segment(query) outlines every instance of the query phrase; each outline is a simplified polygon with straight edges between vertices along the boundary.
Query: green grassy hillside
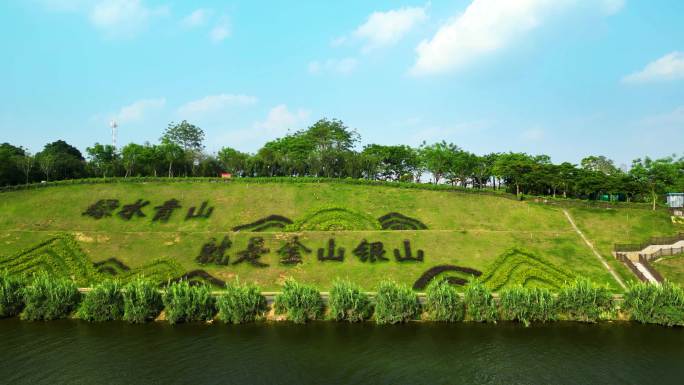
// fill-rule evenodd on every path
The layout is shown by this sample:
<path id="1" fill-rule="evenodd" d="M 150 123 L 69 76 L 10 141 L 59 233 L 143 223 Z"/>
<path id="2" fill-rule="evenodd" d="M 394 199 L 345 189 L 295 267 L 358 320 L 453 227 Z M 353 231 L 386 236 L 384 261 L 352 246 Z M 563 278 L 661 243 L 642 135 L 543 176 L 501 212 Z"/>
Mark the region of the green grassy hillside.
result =
<path id="1" fill-rule="evenodd" d="M 238 275 L 243 280 L 256 282 L 266 290 L 277 290 L 287 275 L 326 289 L 335 277 L 349 278 L 371 291 L 381 279 L 390 278 L 411 285 L 424 273 L 435 266 L 452 265 L 469 269 L 446 273 L 462 283 L 471 279 L 472 268 L 495 290 L 515 284 L 557 287 L 560 281 L 584 275 L 619 290 L 616 283 L 574 231 L 559 208 L 490 196 L 441 191 L 408 190 L 387 186 L 361 186 L 333 183 L 307 184 L 263 183 L 165 183 L 156 182 L 61 186 L 0 194 L 0 269 L 29 273 L 40 268 L 71 276 L 85 285 L 109 276 L 125 279 L 140 272 L 161 282 L 188 274 L 195 280 L 227 280 Z M 661 217 L 645 210 L 620 209 L 611 211 L 574 209 L 572 213 L 606 259 L 610 259 L 610 245 L 616 241 L 630 241 L 676 230 Z M 174 198 L 180 207 L 171 210 L 168 221 L 154 220 L 157 208 Z M 104 207 L 110 205 L 109 215 L 98 219 L 83 213 L 100 200 Z M 124 206 L 135 204 L 139 200 L 150 202 L 128 220 L 119 215 Z M 197 213 L 205 201 L 212 210 L 210 217 L 185 218 L 192 206 Z M 343 261 L 319 260 L 318 254 L 327 259 L 330 239 L 336 243 L 332 257 L 339 257 L 340 248 L 344 249 Z M 287 252 L 297 249 L 301 252 L 301 263 L 283 264 L 292 256 Z M 406 258 L 406 241 L 410 242 L 411 256 L 423 259 L 400 262 L 395 255 Z M 630 212 L 630 222 L 622 220 L 623 210 Z"/>

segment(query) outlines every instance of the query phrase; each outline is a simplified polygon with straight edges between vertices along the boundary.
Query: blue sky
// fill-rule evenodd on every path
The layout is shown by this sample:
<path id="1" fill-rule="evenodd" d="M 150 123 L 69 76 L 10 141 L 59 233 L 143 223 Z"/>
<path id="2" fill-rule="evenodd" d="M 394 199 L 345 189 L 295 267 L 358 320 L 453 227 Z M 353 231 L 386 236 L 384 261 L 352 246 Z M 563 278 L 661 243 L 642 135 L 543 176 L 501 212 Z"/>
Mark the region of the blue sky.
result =
<path id="1" fill-rule="evenodd" d="M 245 1 L 101 0 L 7 0 L 0 2 L 0 50 L 0 142 L 7 141 L 37 151 L 47 142 L 62 138 L 84 150 L 89 144 L 111 142 L 108 122 L 114 118 L 119 124 L 119 143 L 156 141 L 169 121 L 188 120 L 204 128 L 210 153 L 226 145 L 252 152 L 266 141 L 311 124 L 320 117 L 338 118 L 359 131 L 364 143 L 417 144 L 445 139 L 477 153 L 508 150 L 551 154 L 553 161 L 577 161 L 589 154 L 604 154 L 622 165 L 644 155 L 661 156 L 684 151 L 684 2 L 678 0 L 434 0 L 430 2 L 373 1 Z"/>

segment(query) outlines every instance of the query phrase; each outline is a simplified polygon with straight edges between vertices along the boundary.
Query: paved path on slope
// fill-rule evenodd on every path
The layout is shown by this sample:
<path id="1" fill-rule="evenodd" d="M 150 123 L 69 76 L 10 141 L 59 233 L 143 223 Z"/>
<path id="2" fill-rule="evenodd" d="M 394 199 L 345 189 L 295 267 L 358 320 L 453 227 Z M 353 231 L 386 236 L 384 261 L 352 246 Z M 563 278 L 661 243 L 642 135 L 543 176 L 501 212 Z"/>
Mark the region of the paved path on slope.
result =
<path id="1" fill-rule="evenodd" d="M 597 258 L 610 273 L 622 288 L 626 290 L 626 286 L 622 280 L 614 270 L 598 252 L 593 245 L 585 236 L 577 226 L 567 210 L 563 208 L 563 211 L 566 217 L 575 231 L 583 240 Z"/>
<path id="2" fill-rule="evenodd" d="M 660 284 L 658 281 L 644 265 L 640 262 L 632 262 L 638 271 L 642 273 L 647 280 L 651 283 L 658 285 Z"/>

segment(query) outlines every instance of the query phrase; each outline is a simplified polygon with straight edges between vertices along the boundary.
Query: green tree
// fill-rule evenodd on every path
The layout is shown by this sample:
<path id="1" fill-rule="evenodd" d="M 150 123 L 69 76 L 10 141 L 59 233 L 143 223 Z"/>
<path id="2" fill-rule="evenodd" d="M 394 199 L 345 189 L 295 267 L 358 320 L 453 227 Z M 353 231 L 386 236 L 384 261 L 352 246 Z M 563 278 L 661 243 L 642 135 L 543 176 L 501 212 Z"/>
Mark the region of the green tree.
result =
<path id="1" fill-rule="evenodd" d="M 678 178 L 680 171 L 677 164 L 672 157 L 668 157 L 655 160 L 646 157 L 644 160 L 640 159 L 634 160 L 631 168 L 630 173 L 635 179 L 639 183 L 646 188 L 651 197 L 653 210 L 655 211 L 658 197 L 674 186 Z"/>
<path id="2" fill-rule="evenodd" d="M 163 139 L 161 144 L 157 146 L 157 150 L 158 150 L 161 157 L 168 165 L 168 177 L 173 177 L 173 167 L 174 163 L 182 162 L 185 158 L 185 153 L 182 147 L 175 143 L 167 140 Z"/>
<path id="3" fill-rule="evenodd" d="M 534 169 L 538 165 L 534 158 L 524 153 L 506 153 L 499 156 L 493 168 L 496 175 L 500 175 L 507 185 L 515 186 L 516 195 L 520 195 L 523 188 L 528 184 L 529 180 L 528 176 Z"/>
<path id="4" fill-rule="evenodd" d="M 380 178 L 386 180 L 392 180 L 396 181 L 407 175 L 411 175 L 411 179 L 413 179 L 413 175 L 420 166 L 419 156 L 417 151 L 409 146 L 403 145 L 387 146 L 375 144 L 364 146 L 361 157 L 372 163 L 366 163 L 366 165 L 374 165 L 375 172 L 372 179 Z"/>
<path id="5" fill-rule="evenodd" d="M 136 166 L 140 163 L 144 163 L 144 154 L 145 150 L 144 146 L 134 143 L 129 143 L 121 149 L 121 158 L 122 162 L 125 172 L 124 177 L 130 176 L 134 174 Z"/>
<path id="6" fill-rule="evenodd" d="M 102 174 L 103 178 L 107 176 L 108 172 L 111 176 L 116 168 L 116 164 L 119 158 L 119 154 L 116 152 L 116 148 L 112 145 L 104 145 L 97 143 L 91 147 L 86 148 L 86 151 L 90 159 L 90 164 Z"/>
<path id="7" fill-rule="evenodd" d="M 614 164 L 612 160 L 607 158 L 604 156 L 589 156 L 581 160 L 581 167 L 586 170 L 600 172 L 606 175 L 613 175 L 619 172 L 618 168 Z"/>
<path id="8" fill-rule="evenodd" d="M 23 149 L 12 145 L 8 143 L 2 143 L 0 146 L 0 186 L 9 185 L 13 185 L 21 183 L 22 179 L 22 170 L 17 160 L 21 159 L 25 157 L 25 153 Z"/>
<path id="9" fill-rule="evenodd" d="M 162 142 L 168 142 L 173 143 L 181 147 L 186 151 L 190 150 L 199 151 L 203 150 L 204 133 L 202 129 L 184 120 L 179 123 L 170 122 L 161 139 Z"/>
<path id="10" fill-rule="evenodd" d="M 48 181 L 52 175 L 52 179 L 73 179 L 80 178 L 85 176 L 85 160 L 78 149 L 61 140 L 46 144 L 41 152 L 36 154 L 36 159 L 39 164 L 41 169 Z"/>
<path id="11" fill-rule="evenodd" d="M 452 162 L 453 154 L 461 149 L 454 144 L 443 141 L 428 146 L 424 141 L 421 145 L 419 150 L 425 169 L 431 173 L 434 179 L 435 184 L 438 184 L 444 175 L 448 172 Z"/>
<path id="12" fill-rule="evenodd" d="M 246 176 L 249 165 L 250 159 L 250 155 L 246 153 L 241 152 L 229 147 L 223 147 L 218 153 L 218 158 L 222 164 L 224 169 L 228 172 L 234 175 L 239 176 Z"/>

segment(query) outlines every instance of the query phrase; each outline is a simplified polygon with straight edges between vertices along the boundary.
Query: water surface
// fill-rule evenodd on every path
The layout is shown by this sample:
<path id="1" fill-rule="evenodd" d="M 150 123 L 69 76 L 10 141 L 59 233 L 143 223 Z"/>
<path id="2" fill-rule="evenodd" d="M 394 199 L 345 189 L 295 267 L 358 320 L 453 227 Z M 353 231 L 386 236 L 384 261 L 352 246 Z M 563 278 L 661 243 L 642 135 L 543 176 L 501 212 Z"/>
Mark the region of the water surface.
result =
<path id="1" fill-rule="evenodd" d="M 27 322 L 11 319 L 0 321 L 0 382 L 8 384 L 354 384 L 452 384 L 457 383 L 504 384 L 684 384 L 684 330 L 634 324 L 612 324 L 590 325 L 563 323 L 525 328 L 514 324 L 484 325 L 462 324 L 416 324 L 382 327 L 370 323 L 355 325 L 320 322 L 303 326 L 286 323 L 266 323 L 238 326 L 212 325 L 169 325 L 165 323 L 134 325 L 119 323 L 91 324 L 79 321 Z"/>

